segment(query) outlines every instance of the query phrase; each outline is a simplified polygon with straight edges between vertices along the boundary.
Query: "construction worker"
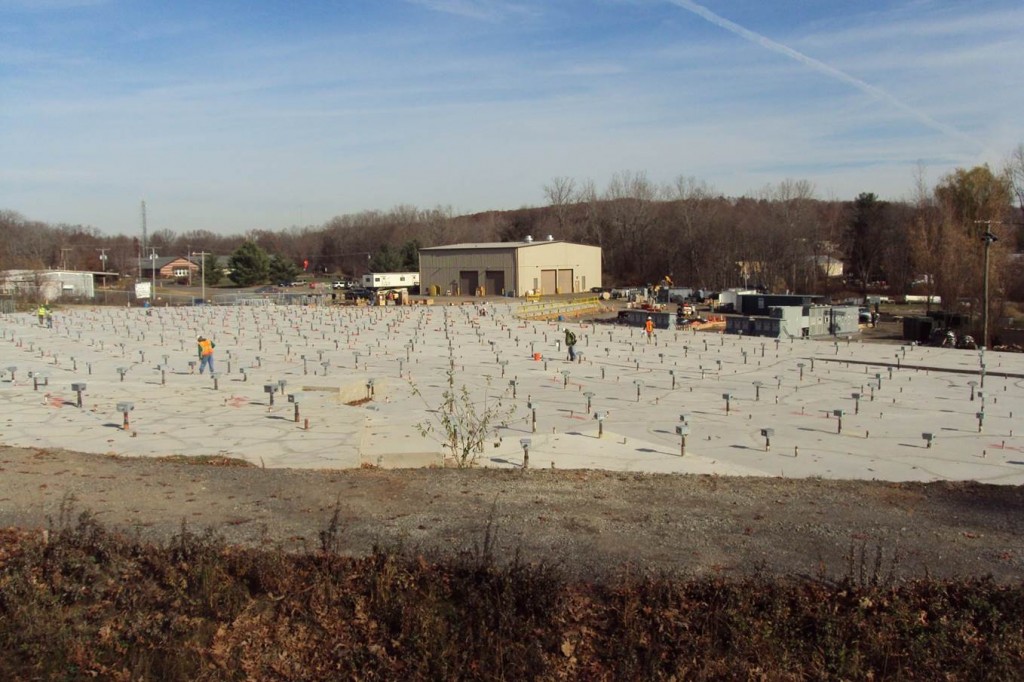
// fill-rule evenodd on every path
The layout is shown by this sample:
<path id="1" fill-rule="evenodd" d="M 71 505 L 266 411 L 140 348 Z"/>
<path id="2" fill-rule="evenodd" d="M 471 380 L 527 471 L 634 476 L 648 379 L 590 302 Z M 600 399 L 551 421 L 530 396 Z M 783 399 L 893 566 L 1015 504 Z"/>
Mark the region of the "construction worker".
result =
<path id="1" fill-rule="evenodd" d="M 209 367 L 211 374 L 214 374 L 214 360 L 213 356 L 215 344 L 200 334 L 197 338 L 197 345 L 198 355 L 200 359 L 200 364 L 199 373 L 203 375 L 205 367 Z"/>
<path id="2" fill-rule="evenodd" d="M 576 356 L 574 347 L 577 341 L 576 335 L 570 329 L 565 329 L 565 342 L 568 353 L 568 358 L 570 362 L 575 361 Z"/>
<path id="3" fill-rule="evenodd" d="M 40 326 L 44 325 L 45 321 L 46 314 L 47 308 L 45 304 L 40 304 L 37 311 L 38 322 Z"/>
<path id="4" fill-rule="evenodd" d="M 648 315 L 644 328 L 647 336 L 648 342 L 649 344 L 653 335 L 654 325 L 652 317 Z"/>

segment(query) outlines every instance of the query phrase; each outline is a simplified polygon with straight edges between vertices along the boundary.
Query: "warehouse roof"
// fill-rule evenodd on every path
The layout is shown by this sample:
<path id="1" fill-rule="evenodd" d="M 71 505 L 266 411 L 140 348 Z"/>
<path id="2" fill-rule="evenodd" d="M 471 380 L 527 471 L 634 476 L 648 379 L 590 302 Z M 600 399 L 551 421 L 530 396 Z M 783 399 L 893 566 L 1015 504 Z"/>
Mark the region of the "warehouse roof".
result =
<path id="1" fill-rule="evenodd" d="M 490 250 L 514 248 L 533 246 L 556 243 L 562 243 L 562 240 L 555 240 L 540 240 L 500 242 L 464 243 L 445 245 L 420 249 L 420 251 L 461 249 L 468 250 Z"/>

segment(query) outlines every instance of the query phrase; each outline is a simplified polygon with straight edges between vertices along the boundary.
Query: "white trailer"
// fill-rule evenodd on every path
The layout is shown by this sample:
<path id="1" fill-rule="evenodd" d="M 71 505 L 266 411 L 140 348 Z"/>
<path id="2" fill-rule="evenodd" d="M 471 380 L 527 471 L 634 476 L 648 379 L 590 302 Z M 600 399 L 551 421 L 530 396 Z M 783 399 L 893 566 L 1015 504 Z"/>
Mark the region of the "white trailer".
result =
<path id="1" fill-rule="evenodd" d="M 373 290 L 388 290 L 404 288 L 418 288 L 420 284 L 420 274 L 417 272 L 401 272 L 397 273 L 368 273 L 362 276 L 362 287 Z"/>

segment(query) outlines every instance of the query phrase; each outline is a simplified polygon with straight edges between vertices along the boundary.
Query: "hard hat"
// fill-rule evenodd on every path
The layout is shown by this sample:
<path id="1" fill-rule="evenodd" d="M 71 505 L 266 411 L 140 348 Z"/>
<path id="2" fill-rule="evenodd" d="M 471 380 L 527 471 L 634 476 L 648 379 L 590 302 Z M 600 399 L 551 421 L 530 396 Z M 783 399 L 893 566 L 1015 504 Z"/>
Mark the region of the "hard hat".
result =
<path id="1" fill-rule="evenodd" d="M 201 335 L 198 335 L 197 337 L 197 341 L 203 340 L 205 338 Z"/>

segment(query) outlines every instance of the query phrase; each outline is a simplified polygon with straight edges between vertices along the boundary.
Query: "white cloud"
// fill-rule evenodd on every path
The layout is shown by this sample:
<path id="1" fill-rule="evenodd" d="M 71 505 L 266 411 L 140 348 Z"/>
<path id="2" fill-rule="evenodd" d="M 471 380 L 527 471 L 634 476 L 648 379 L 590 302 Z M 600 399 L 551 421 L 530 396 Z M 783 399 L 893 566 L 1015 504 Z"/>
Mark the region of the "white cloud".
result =
<path id="1" fill-rule="evenodd" d="M 406 0 L 407 2 L 425 7 L 434 11 L 450 14 L 471 19 L 494 22 L 513 16 L 538 16 L 538 10 L 520 3 L 503 2 L 498 0 Z"/>
<path id="2" fill-rule="evenodd" d="M 48 11 L 100 6 L 110 3 L 113 0 L 0 0 L 0 10 L 27 10 L 43 12 Z"/>
<path id="3" fill-rule="evenodd" d="M 911 42 L 929 41 L 937 49 L 950 48 L 950 41 L 958 41 L 970 36 L 988 41 L 995 35 L 1018 35 L 1024 28 L 1024 9 L 1000 9 L 986 12 L 976 6 L 964 3 L 962 12 L 955 14 L 919 15 L 910 16 L 887 14 L 877 14 L 863 18 L 862 25 L 833 28 L 827 27 L 810 35 L 799 37 L 799 44 L 806 49 L 817 48 L 833 49 L 849 46 L 861 49 L 866 45 L 888 45 Z M 939 38 L 949 39 L 941 43 L 933 42 Z"/>
<path id="4" fill-rule="evenodd" d="M 929 127 L 967 144 L 976 149 L 984 148 L 984 143 L 948 124 L 938 121 L 928 114 L 910 105 L 884 90 L 837 68 L 748 29 L 718 15 L 703 6 L 689 0 L 668 0 L 669 2 L 697 15 L 709 22 L 768 50 L 788 57 L 816 71 L 853 87 L 868 95 L 883 100 Z"/>

